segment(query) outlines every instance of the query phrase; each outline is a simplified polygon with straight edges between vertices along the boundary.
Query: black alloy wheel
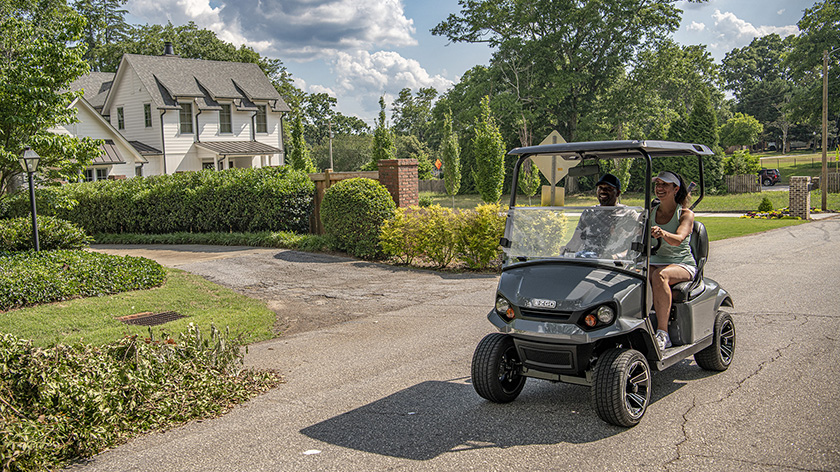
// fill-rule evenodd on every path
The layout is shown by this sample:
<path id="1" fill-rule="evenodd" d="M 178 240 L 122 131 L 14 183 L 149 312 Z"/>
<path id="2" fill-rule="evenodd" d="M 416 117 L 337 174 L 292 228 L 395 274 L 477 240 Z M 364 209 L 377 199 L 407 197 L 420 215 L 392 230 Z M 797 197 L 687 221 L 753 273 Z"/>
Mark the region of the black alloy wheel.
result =
<path id="1" fill-rule="evenodd" d="M 694 359 L 700 367 L 706 370 L 717 371 L 723 371 L 727 369 L 733 360 L 736 342 L 736 335 L 735 326 L 730 314 L 720 310 L 716 314 L 713 336 L 714 337 L 712 345 L 699 352 L 694 355 Z"/>
<path id="2" fill-rule="evenodd" d="M 483 338 L 476 348 L 472 361 L 471 374 L 473 387 L 480 396 L 495 403 L 507 403 L 516 399 L 525 385 L 526 379 L 521 373 L 521 363 L 513 340 L 510 336 L 500 333 L 491 333 Z"/>
<path id="3" fill-rule="evenodd" d="M 604 421 L 618 426 L 631 427 L 639 423 L 645 412 L 650 402 L 652 381 L 650 368 L 646 358 L 638 351 L 630 349 L 610 349 L 600 356 L 595 367 L 595 376 L 593 386 L 593 402 L 596 412 Z"/>

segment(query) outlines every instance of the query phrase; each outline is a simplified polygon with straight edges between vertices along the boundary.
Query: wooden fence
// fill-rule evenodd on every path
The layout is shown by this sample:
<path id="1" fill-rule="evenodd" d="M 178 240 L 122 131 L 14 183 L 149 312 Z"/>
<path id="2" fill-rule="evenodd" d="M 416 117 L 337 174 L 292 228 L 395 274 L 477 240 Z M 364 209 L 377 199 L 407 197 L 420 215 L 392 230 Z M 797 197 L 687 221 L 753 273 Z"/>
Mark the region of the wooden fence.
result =
<path id="1" fill-rule="evenodd" d="M 431 180 L 419 180 L 418 185 L 419 191 L 424 192 L 432 192 L 442 194 L 446 194 L 445 182 L 441 179 L 435 179 Z"/>
<path id="2" fill-rule="evenodd" d="M 760 192 L 761 190 L 760 182 L 758 176 L 754 174 L 742 174 L 740 175 L 726 175 L 724 176 L 727 189 L 729 193 L 751 193 Z"/>

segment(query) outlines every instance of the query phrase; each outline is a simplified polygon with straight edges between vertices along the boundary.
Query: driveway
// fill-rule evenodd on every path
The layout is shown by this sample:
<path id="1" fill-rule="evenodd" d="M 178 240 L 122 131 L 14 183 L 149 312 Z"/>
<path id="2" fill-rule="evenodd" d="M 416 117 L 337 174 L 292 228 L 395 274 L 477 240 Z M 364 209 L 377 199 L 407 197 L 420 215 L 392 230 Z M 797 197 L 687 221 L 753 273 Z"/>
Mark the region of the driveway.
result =
<path id="1" fill-rule="evenodd" d="M 509 405 L 495 405 L 478 398 L 469 383 L 470 361 L 477 342 L 493 329 L 485 317 L 491 305 L 496 281 L 495 276 L 453 275 L 408 270 L 338 258 L 264 249 L 240 248 L 209 258 L 174 265 L 257 297 L 294 307 L 295 316 L 305 319 L 312 310 L 331 311 L 346 320 L 321 328 L 305 330 L 251 346 L 245 362 L 254 367 L 279 369 L 288 382 L 216 419 L 191 423 L 167 432 L 143 436 L 73 468 L 90 471 L 492 470 L 744 470 L 840 470 L 840 309 L 836 300 L 840 268 L 840 219 L 835 218 L 712 243 L 706 273 L 733 294 L 738 341 L 734 363 L 728 371 L 716 374 L 700 370 L 690 359 L 654 376 L 654 400 L 641 424 L 630 430 L 607 425 L 593 412 L 586 387 L 529 380 L 521 396 Z"/>

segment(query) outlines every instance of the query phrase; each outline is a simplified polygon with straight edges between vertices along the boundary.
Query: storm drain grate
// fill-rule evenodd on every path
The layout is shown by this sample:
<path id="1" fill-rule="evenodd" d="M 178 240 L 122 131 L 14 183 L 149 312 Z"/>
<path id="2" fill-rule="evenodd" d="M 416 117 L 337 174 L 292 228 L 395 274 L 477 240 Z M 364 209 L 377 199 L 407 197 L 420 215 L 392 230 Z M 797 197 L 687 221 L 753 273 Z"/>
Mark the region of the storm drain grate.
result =
<path id="1" fill-rule="evenodd" d="M 117 318 L 120 321 L 127 324 L 147 326 L 153 326 L 162 324 L 185 317 L 176 311 L 167 311 L 158 313 L 146 312 L 138 313 Z"/>

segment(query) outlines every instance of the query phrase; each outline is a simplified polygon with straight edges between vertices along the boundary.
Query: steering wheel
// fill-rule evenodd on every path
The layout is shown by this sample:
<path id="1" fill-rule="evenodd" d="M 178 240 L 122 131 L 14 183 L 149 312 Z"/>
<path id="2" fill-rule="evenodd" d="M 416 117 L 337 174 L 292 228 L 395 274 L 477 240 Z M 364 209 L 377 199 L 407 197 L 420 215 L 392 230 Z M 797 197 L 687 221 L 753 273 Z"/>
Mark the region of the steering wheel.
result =
<path id="1" fill-rule="evenodd" d="M 656 242 L 655 246 L 651 247 L 650 255 L 655 255 L 662 244 L 662 238 L 656 238 Z"/>

